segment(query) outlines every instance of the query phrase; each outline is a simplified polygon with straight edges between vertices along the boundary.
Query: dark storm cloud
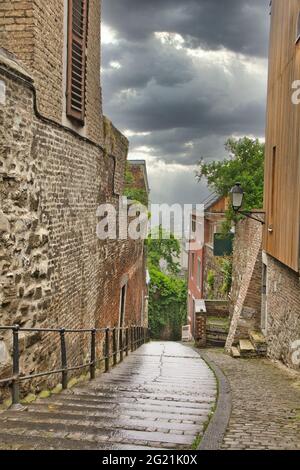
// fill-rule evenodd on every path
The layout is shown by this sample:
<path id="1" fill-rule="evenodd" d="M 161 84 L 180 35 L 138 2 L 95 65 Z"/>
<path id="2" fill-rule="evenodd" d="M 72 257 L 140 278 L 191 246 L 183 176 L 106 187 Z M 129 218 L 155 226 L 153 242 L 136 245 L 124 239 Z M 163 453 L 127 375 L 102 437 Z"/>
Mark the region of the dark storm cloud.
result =
<path id="1" fill-rule="evenodd" d="M 119 32 L 121 36 L 135 42 L 145 40 L 155 31 L 161 31 L 176 32 L 187 38 L 193 47 L 203 46 L 209 49 L 217 49 L 223 47 L 238 52 L 255 55 L 266 56 L 267 52 L 267 39 L 268 31 L 266 19 L 268 8 L 269 0 L 149 0 L 104 0 L 104 21 Z"/>
<path id="2" fill-rule="evenodd" d="M 265 127 L 266 59 L 269 14 L 268 16 L 268 0 L 140 0 L 104 0 L 103 22 L 117 33 L 116 42 L 103 45 L 102 72 L 104 111 L 122 131 L 128 129 L 137 135 L 130 136 L 131 152 L 132 157 L 148 155 L 148 170 L 153 181 L 155 203 L 161 201 L 165 189 L 167 202 L 189 202 L 205 192 L 204 187 L 195 184 L 192 167 L 202 156 L 209 159 L 225 157 L 224 143 L 230 135 L 248 135 L 263 136 Z M 162 40 L 156 36 L 157 31 L 180 34 L 178 44 Z M 185 171 L 184 177 L 174 173 L 170 165 L 178 164 L 189 168 L 189 172 Z M 151 157 L 155 163 L 160 160 L 166 165 L 163 172 L 151 165 Z M 186 187 L 190 173 L 190 186 Z"/>

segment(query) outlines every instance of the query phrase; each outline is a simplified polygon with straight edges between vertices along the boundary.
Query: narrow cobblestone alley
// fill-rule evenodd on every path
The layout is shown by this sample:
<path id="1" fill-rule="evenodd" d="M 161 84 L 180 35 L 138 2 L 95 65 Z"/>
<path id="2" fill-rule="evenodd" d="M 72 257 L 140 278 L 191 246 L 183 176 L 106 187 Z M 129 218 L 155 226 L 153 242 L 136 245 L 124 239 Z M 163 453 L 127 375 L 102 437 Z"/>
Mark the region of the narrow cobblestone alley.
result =
<path id="1" fill-rule="evenodd" d="M 101 374 L 94 382 L 86 383 L 64 393 L 44 400 L 40 399 L 31 405 L 26 412 L 4 412 L 0 419 L 0 448 L 9 449 L 98 449 L 102 450 L 149 449 L 190 449 L 203 432 L 203 428 L 215 403 L 217 390 L 214 374 L 194 350 L 178 343 L 153 342 L 144 345 L 108 374 Z"/>
<path id="2" fill-rule="evenodd" d="M 205 352 L 209 359 L 221 368 L 229 380 L 232 394 L 232 412 L 228 428 L 221 449 L 232 450 L 261 450 L 265 449 L 278 450 L 291 450 L 300 449 L 300 378 L 285 369 L 281 369 L 267 359 L 244 359 L 236 360 L 218 350 L 210 350 Z"/>

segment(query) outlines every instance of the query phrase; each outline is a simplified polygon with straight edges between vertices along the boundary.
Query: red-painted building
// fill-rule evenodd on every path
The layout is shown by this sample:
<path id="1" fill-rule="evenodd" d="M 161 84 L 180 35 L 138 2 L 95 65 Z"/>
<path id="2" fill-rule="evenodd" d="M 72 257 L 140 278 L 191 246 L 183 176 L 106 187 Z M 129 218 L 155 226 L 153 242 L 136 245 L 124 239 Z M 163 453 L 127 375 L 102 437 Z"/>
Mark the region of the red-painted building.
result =
<path id="1" fill-rule="evenodd" d="M 224 213 L 228 207 L 228 198 L 221 197 L 214 193 L 203 202 L 204 210 L 202 214 L 193 211 L 191 218 L 191 229 L 189 253 L 188 274 L 188 321 L 191 329 L 191 333 L 194 338 L 195 326 L 195 314 L 200 311 L 204 299 L 208 299 L 208 275 L 211 264 L 214 263 L 214 234 L 219 232 L 224 219 Z M 213 297 L 218 296 L 212 290 Z"/>

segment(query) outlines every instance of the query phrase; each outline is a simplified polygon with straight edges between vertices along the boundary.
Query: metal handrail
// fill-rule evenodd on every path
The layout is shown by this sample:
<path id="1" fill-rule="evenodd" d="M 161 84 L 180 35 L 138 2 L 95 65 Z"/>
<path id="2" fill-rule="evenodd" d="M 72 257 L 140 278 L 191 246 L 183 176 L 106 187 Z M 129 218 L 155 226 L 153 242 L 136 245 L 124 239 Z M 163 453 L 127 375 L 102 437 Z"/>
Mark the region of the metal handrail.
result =
<path id="1" fill-rule="evenodd" d="M 104 362 L 104 369 L 106 373 L 109 372 L 111 359 L 113 360 L 113 366 L 117 365 L 119 355 L 119 362 L 123 362 L 124 353 L 129 356 L 129 350 L 134 351 L 139 347 L 150 339 L 150 329 L 140 326 L 107 328 L 79 329 L 57 328 L 23 328 L 18 325 L 12 326 L 0 326 L 0 331 L 11 331 L 13 336 L 13 365 L 12 363 L 13 374 L 11 377 L 0 380 L 0 385 L 6 384 L 11 386 L 12 406 L 17 409 L 20 405 L 20 382 L 62 373 L 62 388 L 67 390 L 68 382 L 68 372 L 83 369 L 89 367 L 90 371 L 90 380 L 95 379 L 97 366 Z M 19 333 L 21 332 L 59 333 L 60 337 L 61 368 L 49 371 L 27 375 L 23 375 L 20 371 L 20 362 Z M 68 365 L 67 347 L 65 337 L 66 334 L 73 334 L 83 334 L 88 333 L 91 335 L 90 346 L 90 361 L 84 364 L 73 366 Z M 104 333 L 104 355 L 97 358 L 97 345 L 96 337 L 97 333 Z"/>

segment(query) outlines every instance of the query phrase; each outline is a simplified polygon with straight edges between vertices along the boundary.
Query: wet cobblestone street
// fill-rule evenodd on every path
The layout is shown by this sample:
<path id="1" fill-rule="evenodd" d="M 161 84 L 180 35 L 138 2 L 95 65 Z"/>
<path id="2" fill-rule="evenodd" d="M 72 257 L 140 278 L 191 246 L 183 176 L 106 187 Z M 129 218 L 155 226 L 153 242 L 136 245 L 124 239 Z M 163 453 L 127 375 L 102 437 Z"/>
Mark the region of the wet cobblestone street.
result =
<path id="1" fill-rule="evenodd" d="M 212 349 L 204 352 L 208 357 L 223 370 L 230 384 L 232 395 L 232 413 L 222 446 L 223 450 L 293 450 L 300 449 L 300 382 L 297 376 L 283 368 L 279 368 L 267 359 L 234 359 L 220 351 Z"/>
<path id="2" fill-rule="evenodd" d="M 194 350 L 178 343 L 153 342 L 144 345 L 109 373 L 100 375 L 95 381 L 83 384 L 71 390 L 47 399 L 40 399 L 33 403 L 26 412 L 5 412 L 0 417 L 0 449 L 97 449 L 101 450 L 144 449 L 191 449 L 202 433 L 216 400 L 217 388 L 214 374 Z"/>

